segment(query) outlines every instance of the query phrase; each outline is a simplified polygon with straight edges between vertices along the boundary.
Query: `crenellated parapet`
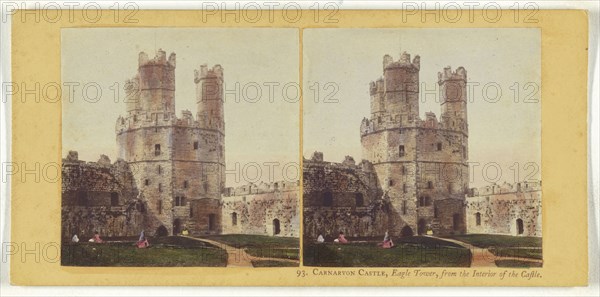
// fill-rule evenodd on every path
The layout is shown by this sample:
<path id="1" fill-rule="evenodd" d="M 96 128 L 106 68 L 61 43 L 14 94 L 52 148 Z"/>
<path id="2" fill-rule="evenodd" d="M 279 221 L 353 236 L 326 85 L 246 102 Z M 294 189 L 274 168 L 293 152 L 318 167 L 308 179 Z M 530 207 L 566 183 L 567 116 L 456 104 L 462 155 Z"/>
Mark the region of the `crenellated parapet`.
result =
<path id="1" fill-rule="evenodd" d="M 176 55 L 173 51 L 167 59 L 165 50 L 159 49 L 156 54 L 154 58 L 150 59 L 147 53 L 143 52 L 139 52 L 138 63 L 139 67 L 159 65 L 165 66 L 169 66 L 175 69 L 176 65 Z"/>
<path id="2" fill-rule="evenodd" d="M 487 186 L 482 187 L 478 188 L 471 188 L 467 196 L 467 197 L 471 197 L 486 196 L 504 194 L 524 192 L 528 192 L 541 191 L 542 182 L 541 181 L 526 181 L 513 183 L 509 183 L 505 182 L 501 184 L 494 183 Z"/>
<path id="3" fill-rule="evenodd" d="M 207 64 L 201 64 L 198 70 L 194 70 L 194 82 L 197 83 L 204 79 L 208 79 L 213 78 L 223 80 L 223 69 L 221 65 L 217 64 L 213 66 L 213 67 L 209 69 Z"/>
<path id="4" fill-rule="evenodd" d="M 386 54 L 383 58 L 383 69 L 394 68 L 413 68 L 416 70 L 420 70 L 420 56 L 416 55 L 411 63 L 411 56 L 407 52 L 403 52 L 400 56 L 399 60 L 395 61 L 393 59 L 391 56 Z"/>
<path id="5" fill-rule="evenodd" d="M 229 187 L 224 189 L 223 193 L 223 197 L 230 197 L 248 195 L 261 194 L 274 192 L 295 191 L 299 190 L 299 181 L 277 181 L 275 182 L 270 182 L 250 183 L 236 187 Z"/>
<path id="6" fill-rule="evenodd" d="M 303 161 L 304 166 L 316 166 L 325 167 L 333 169 L 346 169 L 355 170 L 366 173 L 371 174 L 373 173 L 373 164 L 369 161 L 363 159 L 357 164 L 355 160 L 352 156 L 345 156 L 341 162 L 330 162 L 324 160 L 322 152 L 314 152 L 311 158 L 309 159 L 304 158 Z"/>
<path id="7" fill-rule="evenodd" d="M 459 67 L 454 71 L 453 72 L 451 66 L 448 66 L 443 69 L 443 72 L 438 72 L 438 83 L 443 83 L 444 81 L 455 80 L 461 80 L 466 82 L 467 78 L 467 72 L 464 67 Z"/>

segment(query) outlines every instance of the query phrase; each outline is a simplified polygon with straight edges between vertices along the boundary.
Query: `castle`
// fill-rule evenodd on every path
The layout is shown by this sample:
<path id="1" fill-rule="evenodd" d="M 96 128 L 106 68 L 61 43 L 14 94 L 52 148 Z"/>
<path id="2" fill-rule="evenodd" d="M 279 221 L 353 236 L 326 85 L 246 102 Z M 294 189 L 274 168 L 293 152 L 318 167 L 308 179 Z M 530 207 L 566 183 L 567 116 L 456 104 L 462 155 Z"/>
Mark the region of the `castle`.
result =
<path id="1" fill-rule="evenodd" d="M 226 232 L 288 236 L 299 236 L 298 201 L 298 185 L 280 182 L 262 186 L 260 196 L 251 184 L 237 189 L 225 188 L 225 153 L 224 140 L 225 134 L 223 90 L 224 70 L 219 64 L 209 68 L 204 64 L 195 73 L 196 102 L 197 108 L 195 121 L 191 111 L 184 110 L 180 118 L 175 115 L 175 79 L 176 57 L 175 52 L 167 56 L 165 51 L 159 50 L 151 60 L 145 52 L 139 53 L 137 74 L 126 82 L 126 114 L 117 119 L 115 128 L 118 151 L 118 161 L 113 165 L 105 155 L 97 162 L 85 162 L 78 160 L 77 152 L 71 152 L 63 161 L 63 237 L 67 238 L 79 232 L 90 234 L 96 230 L 107 236 L 125 236 L 137 234 L 142 230 L 154 235 L 178 234 L 185 228 L 192 234 L 220 234 Z M 105 178 L 92 181 L 93 176 L 102 176 Z"/>
<path id="2" fill-rule="evenodd" d="M 467 71 L 461 66 L 454 71 L 449 67 L 444 68 L 438 75 L 441 103 L 441 114 L 439 120 L 434 113 L 428 112 L 425 119 L 419 118 L 419 83 L 420 57 L 416 56 L 412 59 L 405 51 L 396 62 L 389 54 L 383 57 L 383 76 L 370 84 L 370 117 L 363 119 L 360 128 L 363 159 L 358 166 L 350 155 L 341 163 L 324 162 L 322 153 L 317 152 L 309 159 L 304 159 L 304 235 L 315 239 L 319 234 L 334 236 L 340 231 L 352 237 L 379 236 L 387 231 L 394 236 L 408 236 L 432 233 L 436 235 L 460 234 L 477 231 L 507 234 L 528 234 L 541 235 L 541 225 L 537 215 L 530 215 L 529 229 L 525 228 L 521 219 L 519 230 L 526 229 L 530 231 L 520 233 L 494 227 L 468 230 L 476 209 L 486 214 L 491 220 L 495 220 L 490 213 L 503 210 L 488 207 L 472 198 L 467 205 L 467 194 L 474 193 L 469 188 L 467 95 Z M 541 207 L 540 203 L 525 213 L 537 213 Z M 513 201 L 519 197 L 504 198 Z"/>
<path id="3" fill-rule="evenodd" d="M 184 228 L 194 235 L 217 234 L 252 234 L 300 237 L 299 181 L 250 184 L 235 188 L 225 188 L 225 131 L 223 97 L 224 70 L 219 64 L 209 69 L 205 64 L 195 71 L 197 113 L 196 120 L 190 111 L 183 111 L 181 117 L 175 116 L 175 55 L 160 50 L 152 60 L 143 52 L 139 54 L 137 74 L 126 83 L 126 114 L 118 118 L 115 126 L 119 158 L 114 164 L 103 154 L 97 162 L 79 161 L 77 152 L 69 152 L 62 163 L 62 236 L 66 241 L 74 234 L 90 235 L 97 231 L 106 236 L 133 236 L 144 230 L 150 235 L 178 235 Z M 314 239 L 320 234 L 330 238 L 341 231 L 352 237 L 380 236 L 387 231 L 394 237 L 427 234 L 441 235 L 475 233 L 541 236 L 541 182 L 494 185 L 478 190 L 469 188 L 467 96 L 467 72 L 461 66 L 454 71 L 448 66 L 438 74 L 442 112 L 439 119 L 429 111 L 424 119 L 419 118 L 419 83 L 420 57 L 403 53 L 396 62 L 387 54 L 383 59 L 383 77 L 370 84 L 371 117 L 363 119 L 360 127 L 363 161 L 357 162 L 349 155 L 340 163 L 325 161 L 322 153 L 316 151 L 311 158 L 303 160 L 303 236 Z"/>

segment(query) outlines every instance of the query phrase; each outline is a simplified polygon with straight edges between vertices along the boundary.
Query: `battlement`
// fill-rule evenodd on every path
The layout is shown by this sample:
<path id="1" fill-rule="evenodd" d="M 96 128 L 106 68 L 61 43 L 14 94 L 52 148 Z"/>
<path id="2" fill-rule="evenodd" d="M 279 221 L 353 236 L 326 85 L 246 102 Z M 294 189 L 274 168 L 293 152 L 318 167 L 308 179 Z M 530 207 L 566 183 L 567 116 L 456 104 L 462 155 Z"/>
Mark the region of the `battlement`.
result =
<path id="1" fill-rule="evenodd" d="M 494 183 L 490 185 L 484 187 L 476 188 L 471 188 L 466 197 L 474 197 L 491 195 L 502 194 L 514 193 L 521 192 L 526 192 L 541 191 L 542 181 L 524 181 L 523 182 L 513 183 L 509 183 L 505 182 L 501 184 Z"/>
<path id="2" fill-rule="evenodd" d="M 394 68 L 413 68 L 419 71 L 420 67 L 420 56 L 416 55 L 412 61 L 410 60 L 411 56 L 407 52 L 403 52 L 400 56 L 399 60 L 395 61 L 393 59 L 390 55 L 384 55 L 383 60 L 383 69 Z"/>
<path id="3" fill-rule="evenodd" d="M 124 116 L 119 116 L 116 122 L 115 131 L 118 134 L 130 130 L 144 128 L 153 128 L 163 126 L 173 126 L 195 128 L 202 128 L 199 122 L 195 120 L 192 113 L 188 110 L 183 110 L 180 118 L 173 113 L 145 112 L 138 112 Z"/>
<path id="4" fill-rule="evenodd" d="M 262 182 L 257 184 L 253 183 L 248 183 L 248 184 L 236 187 L 229 187 L 224 189 L 223 193 L 223 197 L 229 197 L 247 195 L 269 193 L 279 191 L 279 192 L 286 191 L 294 191 L 299 189 L 299 181 L 292 182 L 286 181 L 279 181 L 270 183 Z"/>
<path id="5" fill-rule="evenodd" d="M 217 78 L 222 80 L 223 78 L 223 74 L 224 70 L 220 64 L 218 64 L 214 65 L 211 69 L 209 69 L 207 64 L 201 64 L 199 70 L 194 70 L 194 81 L 195 83 L 199 83 L 202 79 L 211 78 Z"/>
<path id="6" fill-rule="evenodd" d="M 139 67 L 147 66 L 160 65 L 170 66 L 174 68 L 176 67 L 176 54 L 172 51 L 167 60 L 166 52 L 161 49 L 159 49 L 156 53 L 154 58 L 150 59 L 147 53 L 143 52 L 143 51 L 139 53 L 138 64 Z"/>
<path id="7" fill-rule="evenodd" d="M 375 94 L 384 92 L 384 81 L 382 77 L 381 77 L 376 81 L 371 81 L 369 87 L 370 91 L 370 95 L 375 95 Z"/>
<path id="8" fill-rule="evenodd" d="M 372 163 L 368 161 L 363 159 L 360 163 L 356 164 L 356 162 L 352 156 L 345 156 L 344 160 L 341 163 L 324 161 L 322 152 L 314 152 L 310 160 L 305 158 L 303 160 L 305 166 L 320 166 L 338 169 L 350 169 L 357 170 L 370 173 L 373 171 L 373 167 Z"/>
<path id="9" fill-rule="evenodd" d="M 451 66 L 448 66 L 444 68 L 443 72 L 438 72 L 438 83 L 443 83 L 444 81 L 453 80 L 461 80 L 466 81 L 467 79 L 467 73 L 464 67 L 459 67 L 454 71 L 452 71 Z"/>

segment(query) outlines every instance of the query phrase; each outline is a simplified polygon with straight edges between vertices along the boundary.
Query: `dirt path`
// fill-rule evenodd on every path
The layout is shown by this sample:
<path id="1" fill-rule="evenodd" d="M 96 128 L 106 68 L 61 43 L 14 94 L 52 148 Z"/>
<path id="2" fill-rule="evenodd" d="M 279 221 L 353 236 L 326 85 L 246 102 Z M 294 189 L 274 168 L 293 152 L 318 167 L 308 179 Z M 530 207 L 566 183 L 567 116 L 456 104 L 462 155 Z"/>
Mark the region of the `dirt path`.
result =
<path id="1" fill-rule="evenodd" d="M 448 242 L 454 243 L 459 245 L 470 250 L 472 255 L 471 263 L 471 267 L 498 267 L 495 263 L 496 260 L 514 260 L 531 262 L 542 263 L 543 261 L 539 259 L 526 258 L 522 257 L 511 257 L 497 256 L 490 252 L 487 248 L 483 248 L 477 247 L 467 243 L 453 239 L 436 237 L 432 236 L 427 236 L 433 238 L 434 238 Z"/>
<path id="2" fill-rule="evenodd" d="M 228 255 L 227 262 L 227 267 L 253 267 L 252 262 L 251 264 L 252 257 L 245 252 L 244 249 L 241 249 L 230 246 L 223 243 L 212 240 L 187 236 L 182 236 L 194 240 L 208 243 L 225 250 Z"/>
<path id="3" fill-rule="evenodd" d="M 225 250 L 228 254 L 227 267 L 253 267 L 252 260 L 266 260 L 288 262 L 299 263 L 299 260 L 279 258 L 259 257 L 253 256 L 249 254 L 242 248 L 236 248 L 221 242 L 216 241 L 208 239 L 192 237 L 188 236 L 182 236 L 190 239 L 208 243 Z"/>
<path id="4" fill-rule="evenodd" d="M 472 255 L 471 262 L 471 267 L 496 267 L 495 260 L 499 259 L 486 248 L 480 248 L 464 242 L 452 239 L 436 237 L 432 236 L 427 236 L 429 237 L 448 242 L 454 243 L 463 247 L 470 250 Z"/>

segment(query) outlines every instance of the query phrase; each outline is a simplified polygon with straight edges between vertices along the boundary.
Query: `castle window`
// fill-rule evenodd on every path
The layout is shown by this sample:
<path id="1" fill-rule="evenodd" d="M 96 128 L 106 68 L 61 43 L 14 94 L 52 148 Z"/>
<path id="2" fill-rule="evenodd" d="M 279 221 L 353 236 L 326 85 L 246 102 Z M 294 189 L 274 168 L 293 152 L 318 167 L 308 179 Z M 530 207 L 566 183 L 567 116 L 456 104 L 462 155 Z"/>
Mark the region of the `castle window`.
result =
<path id="1" fill-rule="evenodd" d="M 184 181 L 183 186 L 184 188 L 188 188 L 188 181 L 186 181 L 188 180 Z"/>
<path id="2" fill-rule="evenodd" d="M 463 158 L 467 158 L 467 151 L 465 146 L 463 144 L 462 148 L 463 154 Z"/>
<path id="3" fill-rule="evenodd" d="M 118 206 L 119 204 L 119 197 L 118 193 L 114 192 L 112 192 L 111 195 L 111 206 Z"/>
<path id="4" fill-rule="evenodd" d="M 332 206 L 333 202 L 333 196 L 331 192 L 325 192 L 323 196 L 323 205 L 327 207 L 328 207 Z"/>
<path id="5" fill-rule="evenodd" d="M 438 215 L 438 209 L 436 205 L 434 208 L 434 218 L 438 218 L 439 213 Z"/>
<path id="6" fill-rule="evenodd" d="M 432 205 L 431 204 L 431 202 L 430 197 L 426 196 L 423 196 L 419 198 L 419 206 L 423 207 Z"/>
<path id="7" fill-rule="evenodd" d="M 403 215 L 406 215 L 407 213 L 407 201 L 405 200 L 404 199 L 402 207 L 402 211 Z"/>
<path id="8" fill-rule="evenodd" d="M 137 115 L 134 115 L 133 118 L 134 121 L 137 121 Z"/>
<path id="9" fill-rule="evenodd" d="M 357 207 L 361 207 L 364 206 L 364 201 L 363 194 L 361 193 L 356 193 L 355 198 L 356 205 Z"/>
<path id="10" fill-rule="evenodd" d="M 197 141 L 196 140 L 193 144 L 194 151 L 195 150 L 197 150 L 199 146 L 199 142 Z"/>
<path id="11" fill-rule="evenodd" d="M 407 186 L 405 182 L 403 185 L 403 193 L 407 193 Z"/>
<path id="12" fill-rule="evenodd" d="M 162 214 L 162 200 L 158 200 L 157 203 L 157 208 L 158 214 Z"/>
<path id="13" fill-rule="evenodd" d="M 404 145 L 400 145 L 399 148 L 399 156 L 401 157 L 405 156 L 405 149 Z"/>
<path id="14" fill-rule="evenodd" d="M 161 192 L 162 192 L 162 185 L 160 182 L 158 185 L 158 191 Z"/>
<path id="15" fill-rule="evenodd" d="M 193 213 L 193 209 L 194 208 L 190 207 L 189 216 L 191 218 L 193 218 L 194 212 Z"/>
<path id="16" fill-rule="evenodd" d="M 406 168 L 407 167 L 403 165 L 402 168 L 402 174 L 405 175 L 407 171 Z"/>
<path id="17" fill-rule="evenodd" d="M 149 179 L 145 179 L 144 183 L 147 187 L 150 183 Z"/>
<path id="18" fill-rule="evenodd" d="M 175 206 L 185 206 L 185 197 L 176 197 L 175 200 Z"/>
<path id="19" fill-rule="evenodd" d="M 479 226 L 481 225 L 481 213 L 477 212 L 475 215 L 476 219 L 476 225 Z"/>
<path id="20" fill-rule="evenodd" d="M 440 151 L 442 150 L 442 144 L 443 143 L 439 142 L 437 144 L 437 150 Z"/>
<path id="21" fill-rule="evenodd" d="M 232 224 L 233 226 L 237 226 L 237 213 L 235 212 L 234 211 L 231 215 Z"/>
<path id="22" fill-rule="evenodd" d="M 428 181 L 427 186 L 428 189 L 433 189 L 433 182 L 432 181 Z"/>
<path id="23" fill-rule="evenodd" d="M 160 144 L 155 144 L 155 156 L 157 156 L 161 154 L 161 148 Z"/>
<path id="24" fill-rule="evenodd" d="M 388 182 L 388 184 L 390 187 L 394 185 L 394 181 L 390 179 Z"/>
<path id="25" fill-rule="evenodd" d="M 158 173 L 158 174 L 162 174 L 162 169 L 161 165 L 158 165 L 157 169 Z"/>

